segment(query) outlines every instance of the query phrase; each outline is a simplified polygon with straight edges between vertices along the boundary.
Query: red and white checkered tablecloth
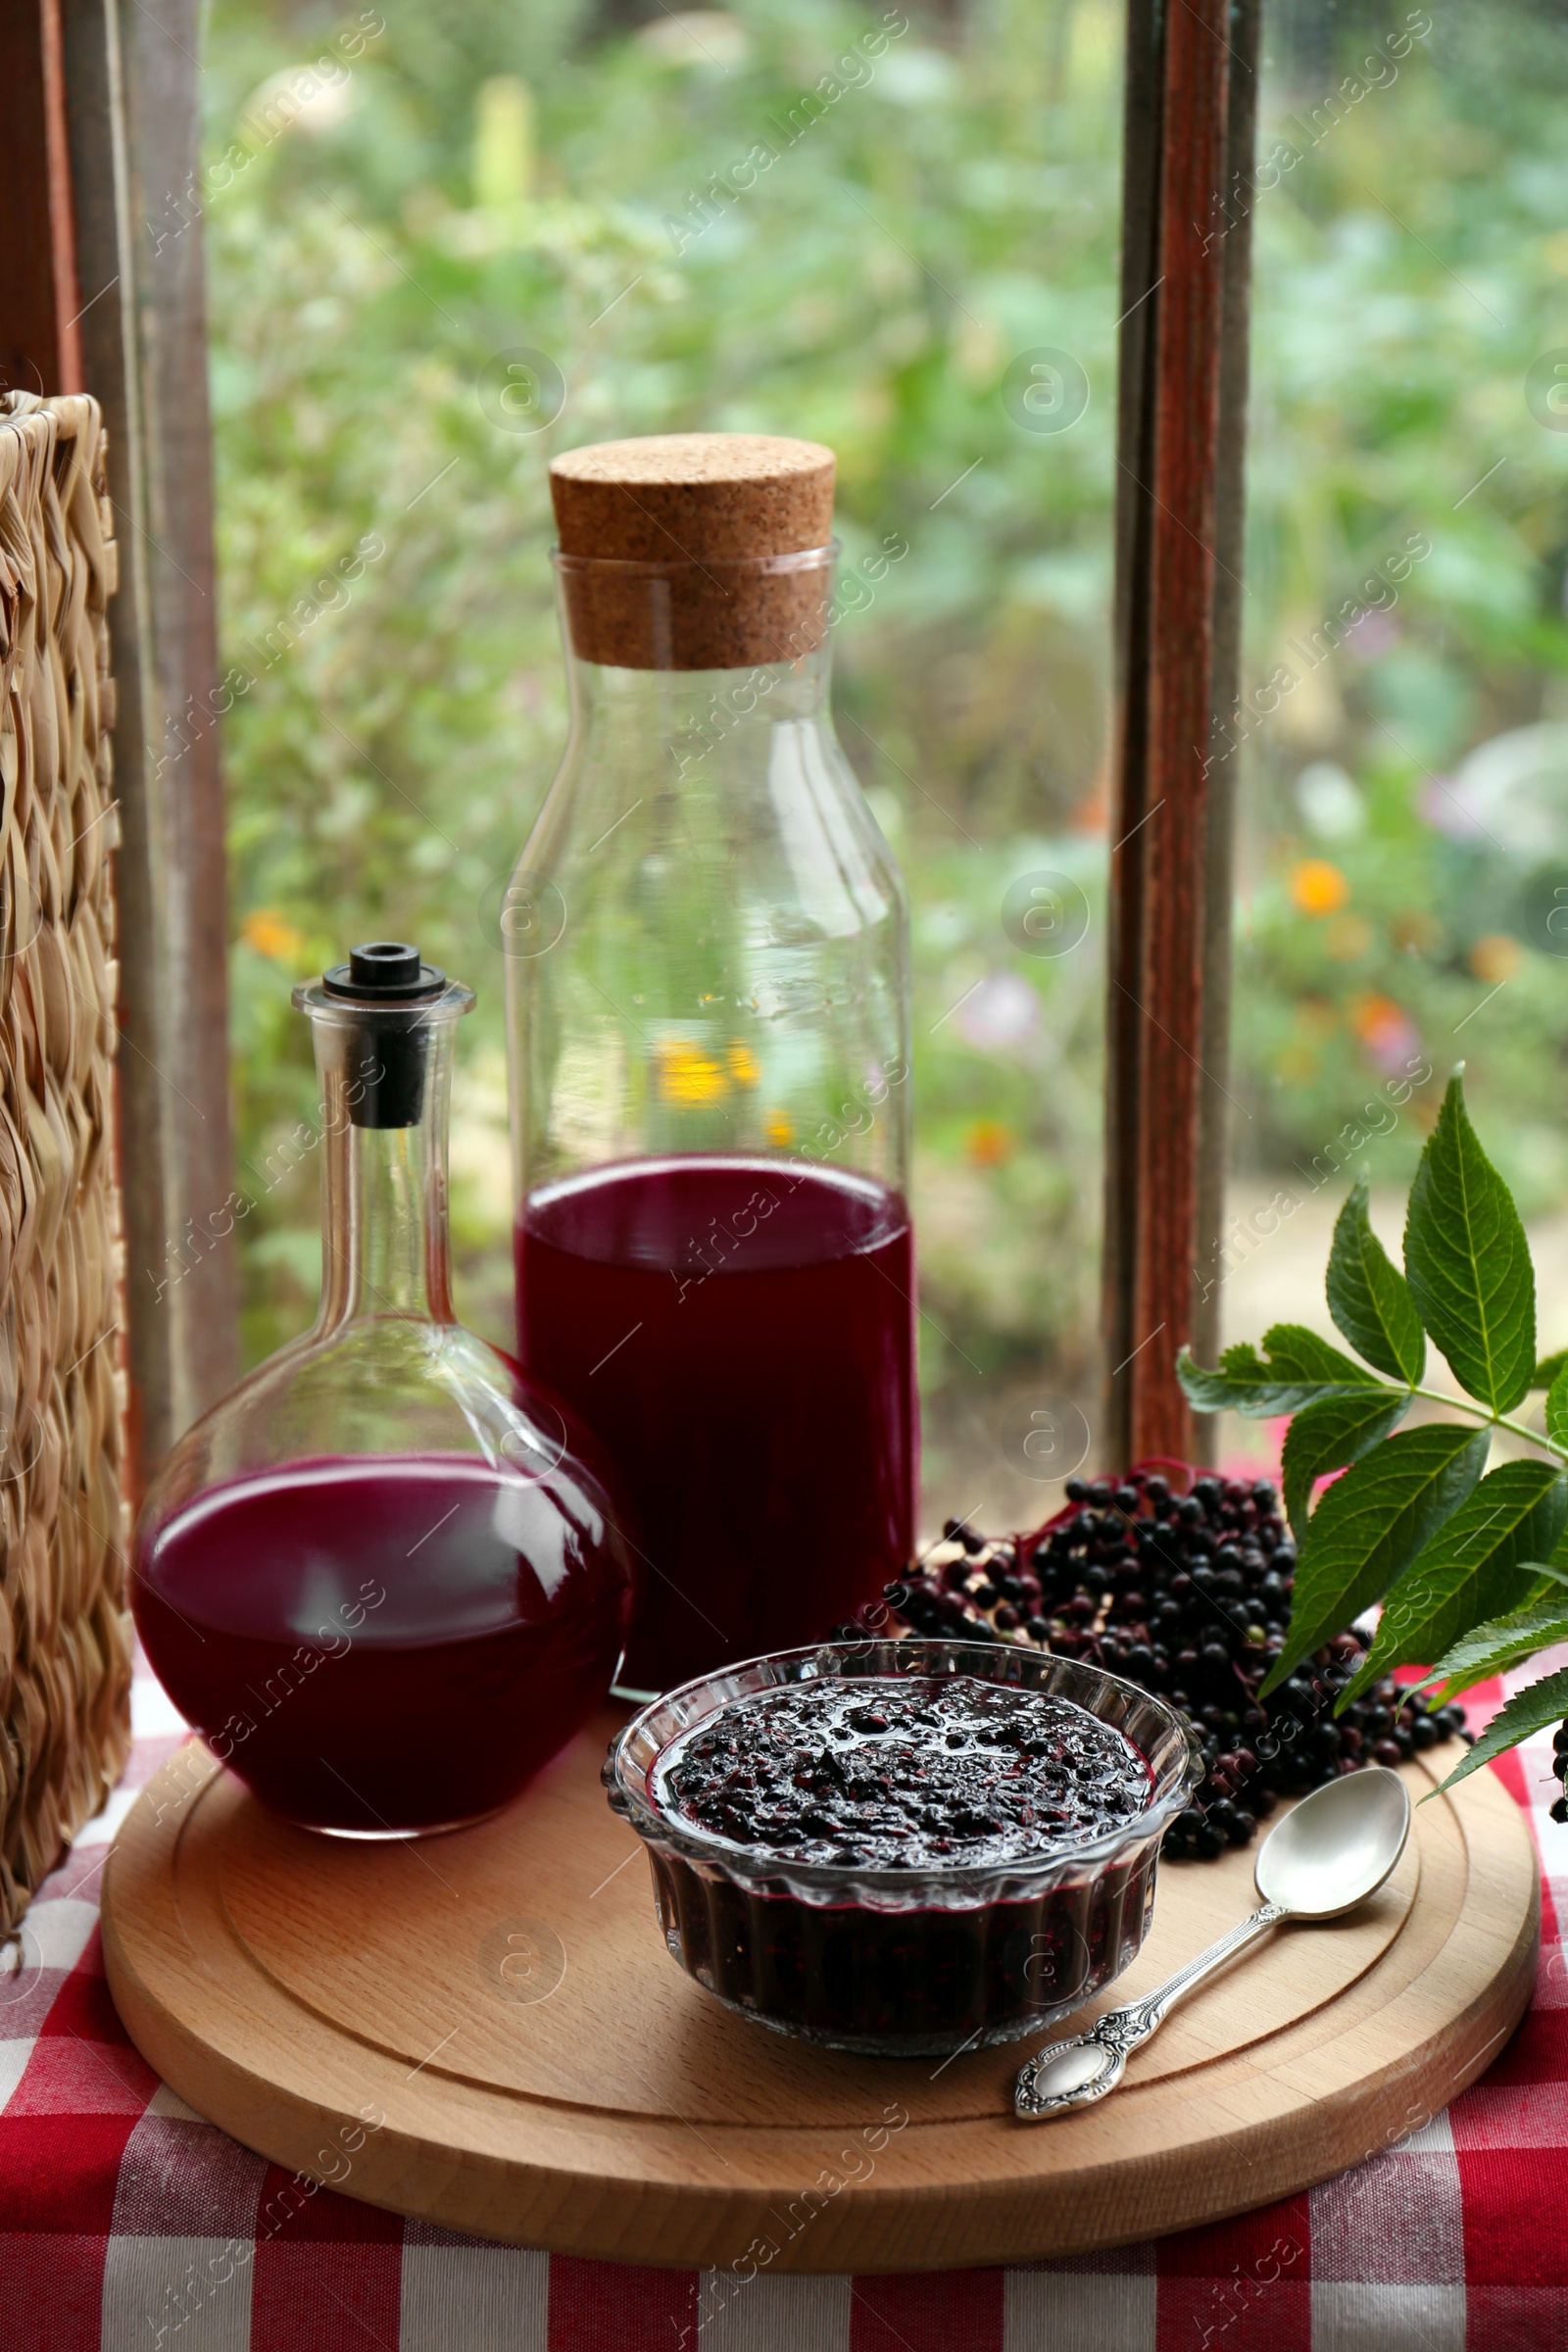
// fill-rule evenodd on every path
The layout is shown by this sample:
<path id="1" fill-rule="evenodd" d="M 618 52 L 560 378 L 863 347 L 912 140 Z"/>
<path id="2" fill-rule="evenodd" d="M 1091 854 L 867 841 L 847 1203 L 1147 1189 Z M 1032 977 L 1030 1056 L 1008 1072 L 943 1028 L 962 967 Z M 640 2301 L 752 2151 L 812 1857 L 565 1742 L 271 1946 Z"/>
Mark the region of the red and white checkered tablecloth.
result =
<path id="1" fill-rule="evenodd" d="M 123 1786 L 39 1894 L 25 1921 L 21 1971 L 0 1978 L 0 2352 L 1568 2352 L 1568 1978 L 1556 1920 L 1568 1901 L 1568 1832 L 1549 1824 L 1549 1740 L 1536 1741 L 1497 1767 L 1532 1818 L 1545 1866 L 1541 1972 L 1533 2007 L 1519 2033 L 1478 2085 L 1387 2152 L 1329 2184 L 1228 2223 L 1103 2254 L 1017 2269 L 904 2277 L 758 2278 L 737 2294 L 705 2297 L 698 2273 L 622 2267 L 497 2246 L 402 2219 L 325 2189 L 302 2197 L 287 2176 L 200 2119 L 153 2076 L 128 2041 L 107 1997 L 96 1904 L 108 1843 L 133 1795 L 184 1735 L 150 1679 L 134 1690 L 135 1752 Z M 1500 1691 L 1476 1692 L 1473 1721 L 1492 1713 Z"/>

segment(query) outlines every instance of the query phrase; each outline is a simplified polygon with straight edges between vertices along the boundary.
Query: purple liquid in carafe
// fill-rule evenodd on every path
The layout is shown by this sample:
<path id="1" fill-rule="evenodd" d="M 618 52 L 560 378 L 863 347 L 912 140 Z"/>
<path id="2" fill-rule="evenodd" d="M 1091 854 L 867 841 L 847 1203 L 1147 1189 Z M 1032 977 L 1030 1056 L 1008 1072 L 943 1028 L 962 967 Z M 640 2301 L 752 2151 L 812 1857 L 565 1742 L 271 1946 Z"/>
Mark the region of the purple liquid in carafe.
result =
<path id="1" fill-rule="evenodd" d="M 906 1564 L 912 1545 L 916 1465 L 912 1238 L 903 1199 L 874 1180 L 775 1159 L 698 1155 L 614 1164 L 539 1189 L 530 1197 L 515 1239 L 520 1359 L 583 1418 L 610 1451 L 631 1502 L 645 1565 L 621 1680 L 631 1688 L 662 1690 L 726 1661 L 820 1639 Z"/>
<path id="2" fill-rule="evenodd" d="M 462 1327 L 452 1307 L 447 1201 L 447 1114 L 454 1026 L 474 999 L 405 942 L 373 941 L 294 993 L 312 1021 L 321 1098 L 322 1287 L 314 1327 L 248 1375 L 178 1439 L 146 1495 L 134 1544 L 130 1593 L 146 1652 L 173 1701 L 255 1794 L 305 1827 L 375 1838 L 458 1826 L 505 1805 L 583 1723 L 609 1687 L 625 1633 L 631 1578 L 612 1473 L 554 1401 L 507 1356 Z"/>
<path id="3" fill-rule="evenodd" d="M 470 1458 L 437 1455 L 310 1459 L 211 1487 L 139 1540 L 131 1583 L 138 1630 L 160 1681 L 223 1761 L 269 1804 L 309 1827 L 371 1836 L 449 1826 L 481 1817 L 514 1797 L 584 1722 L 610 1683 L 622 1636 L 626 1580 L 595 1493 L 565 1467 L 533 1479 Z"/>

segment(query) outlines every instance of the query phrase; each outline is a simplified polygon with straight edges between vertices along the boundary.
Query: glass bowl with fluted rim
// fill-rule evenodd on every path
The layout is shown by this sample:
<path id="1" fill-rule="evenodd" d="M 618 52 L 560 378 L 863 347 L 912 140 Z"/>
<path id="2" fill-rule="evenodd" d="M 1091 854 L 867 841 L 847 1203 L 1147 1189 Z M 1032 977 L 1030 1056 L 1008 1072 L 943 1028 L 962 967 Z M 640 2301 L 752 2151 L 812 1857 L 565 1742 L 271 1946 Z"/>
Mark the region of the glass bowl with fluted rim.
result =
<path id="1" fill-rule="evenodd" d="M 764 1655 L 693 1680 L 645 1706 L 614 1739 L 602 1775 L 612 1806 L 635 1828 L 649 1850 L 659 1921 L 669 1953 L 687 1973 L 740 2016 L 833 2049 L 900 2057 L 941 2055 L 1009 2040 L 1061 2020 L 1122 1974 L 1140 1949 L 1151 1918 L 1161 1837 L 1202 1776 L 1201 1754 L 1182 1717 L 1163 1700 L 1097 1667 L 1010 1644 L 913 1638 L 828 1643 Z M 785 1847 L 745 1844 L 670 1812 L 656 1787 L 659 1763 L 677 1739 L 733 1702 L 779 1687 L 958 1678 L 1062 1696 L 1121 1731 L 1148 1762 L 1151 1793 L 1141 1809 L 1102 1835 L 1068 1844 L 1040 1832 L 1040 1850 L 995 1863 L 905 1867 L 793 1860 Z"/>

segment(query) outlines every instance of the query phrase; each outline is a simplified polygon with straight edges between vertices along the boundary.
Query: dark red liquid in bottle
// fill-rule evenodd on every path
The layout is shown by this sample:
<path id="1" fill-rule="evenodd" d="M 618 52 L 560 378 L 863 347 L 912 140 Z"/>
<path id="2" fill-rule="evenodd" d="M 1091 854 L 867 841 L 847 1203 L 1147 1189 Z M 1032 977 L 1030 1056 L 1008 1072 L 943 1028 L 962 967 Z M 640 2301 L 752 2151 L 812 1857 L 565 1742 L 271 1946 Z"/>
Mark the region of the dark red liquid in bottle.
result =
<path id="1" fill-rule="evenodd" d="M 542 1188 L 530 1197 L 516 1239 L 520 1359 L 581 1416 L 612 1457 L 637 1516 L 633 1532 L 645 1556 L 622 1681 L 632 1688 L 662 1690 L 727 1661 L 821 1638 L 906 1563 L 912 1545 L 916 1453 L 912 1237 L 904 1200 L 879 1183 L 786 1162 L 713 1156 L 619 1163 Z"/>
<path id="2" fill-rule="evenodd" d="M 309 1826 L 371 1835 L 453 1825 L 484 1815 L 511 1799 L 579 1727 L 606 1691 L 623 1637 L 625 1586 L 617 1538 L 607 1531 L 602 1495 L 564 1468 L 532 1480 L 456 1456 L 303 1460 L 207 1490 L 140 1544 L 131 1581 L 136 1627 L 167 1691 L 234 1772 L 274 1808 Z"/>

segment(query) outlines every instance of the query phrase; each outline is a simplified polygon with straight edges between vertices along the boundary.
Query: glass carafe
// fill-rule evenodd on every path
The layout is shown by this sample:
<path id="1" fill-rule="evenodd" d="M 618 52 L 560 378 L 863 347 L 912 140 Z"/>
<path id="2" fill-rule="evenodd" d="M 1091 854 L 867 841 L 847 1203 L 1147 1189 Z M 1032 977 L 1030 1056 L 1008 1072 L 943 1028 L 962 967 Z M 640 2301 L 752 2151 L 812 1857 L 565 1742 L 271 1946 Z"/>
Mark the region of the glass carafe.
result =
<path id="1" fill-rule="evenodd" d="M 474 999 L 401 943 L 370 943 L 293 998 L 313 1022 L 319 1087 L 323 1251 L 320 1306 L 314 1327 L 244 1379 L 178 1441 L 148 1494 L 136 1529 L 130 1589 L 138 1631 L 165 1689 L 227 1765 L 272 1807 L 312 1829 L 371 1838 L 457 1827 L 502 1806 L 564 1744 L 607 1691 L 623 1642 L 631 1577 L 607 1476 L 568 1412 L 505 1356 L 457 1323 L 451 1300 L 445 1149 L 454 1026 Z"/>
<path id="2" fill-rule="evenodd" d="M 621 1688 L 656 1691 L 729 1660 L 825 1636 L 909 1558 L 917 1464 L 912 1240 L 906 1196 L 909 1120 L 906 908 L 898 869 L 833 731 L 828 703 L 833 548 L 727 560 L 694 545 L 698 561 L 633 563 L 557 554 L 572 706 L 568 749 L 504 902 L 515 1180 L 518 1355 L 593 1427 L 621 1472 L 644 1560 Z M 703 611 L 790 616 L 782 658 L 682 667 L 682 616 Z M 619 662 L 585 658 L 605 611 L 616 612 Z M 686 659 L 746 637 L 688 628 Z"/>

